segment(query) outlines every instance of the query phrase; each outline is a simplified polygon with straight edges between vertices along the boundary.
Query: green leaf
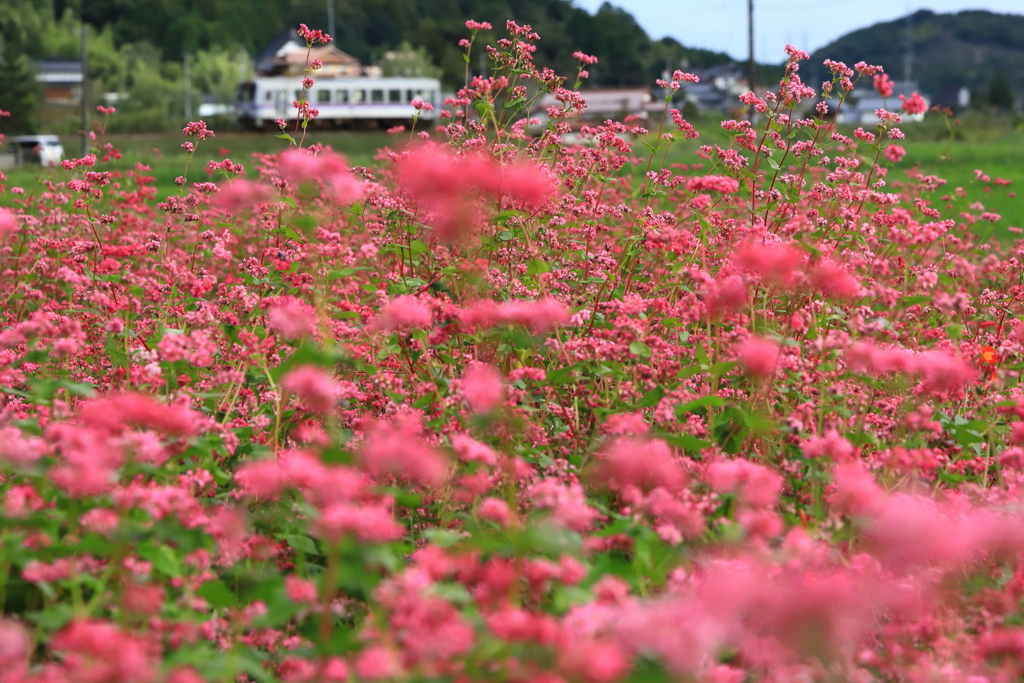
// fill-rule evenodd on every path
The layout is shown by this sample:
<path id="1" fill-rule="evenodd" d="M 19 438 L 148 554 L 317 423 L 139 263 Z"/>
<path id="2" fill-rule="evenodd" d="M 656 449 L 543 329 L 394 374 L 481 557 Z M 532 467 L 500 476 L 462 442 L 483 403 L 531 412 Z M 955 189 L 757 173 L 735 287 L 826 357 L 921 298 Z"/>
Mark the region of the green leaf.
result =
<path id="1" fill-rule="evenodd" d="M 410 249 L 413 254 L 418 254 L 427 252 L 429 249 L 428 245 L 418 239 L 414 239 L 410 244 Z"/>
<path id="2" fill-rule="evenodd" d="M 319 552 L 315 543 L 312 539 L 307 536 L 301 535 L 289 535 L 281 536 L 288 544 L 291 547 L 311 555 L 318 555 Z"/>
<path id="3" fill-rule="evenodd" d="M 463 535 L 456 531 L 448 529 L 437 528 L 425 529 L 423 535 L 429 542 L 441 548 L 446 548 L 454 546 L 463 540 Z"/>
<path id="4" fill-rule="evenodd" d="M 722 412 L 715 416 L 712 427 L 712 432 L 720 447 L 730 455 L 738 453 L 741 449 L 749 431 L 748 419 L 745 413 L 736 406 L 728 406 Z"/>
<path id="5" fill-rule="evenodd" d="M 659 437 L 663 440 L 672 445 L 690 452 L 699 453 L 705 449 L 710 447 L 712 443 L 687 434 L 666 434 Z"/>
<path id="6" fill-rule="evenodd" d="M 656 406 L 664 396 L 666 392 L 664 388 L 660 386 L 656 386 L 656 387 L 647 392 L 635 406 L 637 408 L 647 408 Z"/>
<path id="7" fill-rule="evenodd" d="M 233 606 L 237 603 L 237 598 L 224 582 L 218 579 L 204 582 L 196 591 L 196 594 L 207 601 L 212 607 L 218 609 Z"/>
<path id="8" fill-rule="evenodd" d="M 717 396 L 705 396 L 683 404 L 676 405 L 675 412 L 676 416 L 680 417 L 688 413 L 695 412 L 700 409 L 710 406 L 719 407 L 726 405 L 726 400 Z"/>
<path id="9" fill-rule="evenodd" d="M 26 612 L 25 615 L 27 619 L 47 630 L 56 630 L 61 628 L 71 621 L 74 615 L 71 605 L 64 603 L 59 603 L 49 608 L 39 611 Z"/>
<path id="10" fill-rule="evenodd" d="M 506 230 L 499 232 L 497 236 L 499 240 L 504 241 L 510 241 L 513 237 L 513 233 Z"/>
<path id="11" fill-rule="evenodd" d="M 171 577 L 176 577 L 181 575 L 180 561 L 173 549 L 165 545 L 156 546 L 147 544 L 139 548 L 139 555 L 143 558 L 151 562 L 154 568 L 164 574 Z"/>
<path id="12" fill-rule="evenodd" d="M 297 208 L 297 203 L 292 197 L 283 196 L 278 198 L 278 202 L 279 201 L 289 206 L 294 209 Z"/>
<path id="13" fill-rule="evenodd" d="M 643 342 L 635 339 L 629 346 L 629 351 L 636 356 L 644 358 L 649 358 L 651 355 L 651 349 Z"/>
<path id="14" fill-rule="evenodd" d="M 526 273 L 527 276 L 532 276 L 543 273 L 548 273 L 552 271 L 550 264 L 545 261 L 538 259 L 532 259 L 529 264 Z"/>

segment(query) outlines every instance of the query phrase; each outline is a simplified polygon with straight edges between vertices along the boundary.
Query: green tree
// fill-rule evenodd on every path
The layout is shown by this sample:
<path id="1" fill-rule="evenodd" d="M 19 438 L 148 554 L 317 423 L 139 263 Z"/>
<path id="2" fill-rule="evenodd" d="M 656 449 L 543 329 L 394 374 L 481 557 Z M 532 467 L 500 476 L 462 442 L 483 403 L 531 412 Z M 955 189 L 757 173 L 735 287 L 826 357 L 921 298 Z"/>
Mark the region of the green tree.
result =
<path id="1" fill-rule="evenodd" d="M 442 70 L 435 66 L 424 47 L 413 48 L 409 41 L 404 41 L 397 50 L 386 52 L 381 62 L 383 76 L 420 77 L 440 78 Z"/>
<path id="2" fill-rule="evenodd" d="M 0 53 L 0 109 L 11 114 L 0 118 L 0 132 L 7 134 L 32 133 L 36 131 L 36 122 L 33 111 L 40 101 L 40 88 L 36 80 L 32 61 L 24 54 L 19 52 L 12 43 L 8 43 Z"/>
<path id="3" fill-rule="evenodd" d="M 997 70 L 993 75 L 990 81 L 988 91 L 988 99 L 990 104 L 997 109 L 1004 111 L 1011 111 L 1014 107 L 1014 96 L 1009 82 L 1005 74 L 1002 70 Z"/>

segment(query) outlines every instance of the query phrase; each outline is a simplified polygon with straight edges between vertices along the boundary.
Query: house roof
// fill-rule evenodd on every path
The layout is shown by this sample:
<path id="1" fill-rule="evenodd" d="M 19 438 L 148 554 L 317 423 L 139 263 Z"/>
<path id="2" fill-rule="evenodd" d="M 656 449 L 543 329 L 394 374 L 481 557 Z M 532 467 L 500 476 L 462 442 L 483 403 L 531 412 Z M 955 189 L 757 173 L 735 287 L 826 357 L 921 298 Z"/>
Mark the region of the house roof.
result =
<path id="1" fill-rule="evenodd" d="M 293 66 L 305 66 L 307 57 L 307 45 L 297 37 L 297 32 L 293 30 L 280 32 L 257 56 L 255 62 L 255 69 L 258 74 L 268 75 Z M 334 65 L 359 66 L 359 60 L 337 48 L 332 44 L 309 48 L 308 60 L 319 59 L 327 66 Z"/>
<path id="2" fill-rule="evenodd" d="M 81 62 L 77 60 L 57 59 L 43 59 L 35 61 L 35 78 L 38 83 L 63 84 L 82 83 Z"/>

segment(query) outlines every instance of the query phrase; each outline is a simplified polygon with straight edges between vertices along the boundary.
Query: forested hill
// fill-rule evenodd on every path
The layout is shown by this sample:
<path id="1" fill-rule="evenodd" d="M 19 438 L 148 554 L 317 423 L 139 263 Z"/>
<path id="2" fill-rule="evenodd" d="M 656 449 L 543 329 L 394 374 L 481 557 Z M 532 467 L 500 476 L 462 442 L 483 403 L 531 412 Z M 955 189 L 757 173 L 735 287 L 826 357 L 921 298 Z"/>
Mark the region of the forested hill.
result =
<path id="1" fill-rule="evenodd" d="M 851 64 L 861 60 L 884 66 L 893 78 L 903 78 L 905 56 L 909 41 L 912 57 L 912 77 L 925 92 L 936 93 L 966 85 L 976 94 L 988 95 L 992 85 L 1002 79 L 1018 94 L 1024 92 L 1024 16 L 1000 14 L 976 10 L 945 14 L 922 10 L 900 20 L 877 24 L 848 34 L 815 52 L 812 59 L 816 65 L 826 58 L 841 60 Z"/>
<path id="2" fill-rule="evenodd" d="M 542 36 L 537 62 L 563 73 L 575 73 L 576 63 L 570 55 L 577 50 L 597 55 L 601 61 L 591 71 L 590 85 L 635 85 L 651 83 L 669 65 L 676 69 L 684 59 L 694 66 L 707 66 L 732 60 L 727 54 L 686 48 L 673 39 L 652 40 L 629 13 L 606 3 L 594 15 L 566 0 L 334 0 L 337 46 L 367 62 L 406 42 L 425 49 L 451 85 L 462 82 L 464 63 L 456 42 L 467 35 L 464 22 L 469 19 L 493 23 L 496 35 L 481 37 L 491 43 L 503 33 L 506 19 L 529 24 Z M 56 16 L 84 5 L 86 20 L 99 29 L 109 26 L 119 44 L 147 41 L 161 50 L 165 60 L 180 60 L 182 52 L 236 44 L 256 55 L 281 29 L 302 23 L 327 30 L 326 0 L 86 0 L 42 0 L 7 0 L 17 5 L 46 5 L 49 1 Z"/>

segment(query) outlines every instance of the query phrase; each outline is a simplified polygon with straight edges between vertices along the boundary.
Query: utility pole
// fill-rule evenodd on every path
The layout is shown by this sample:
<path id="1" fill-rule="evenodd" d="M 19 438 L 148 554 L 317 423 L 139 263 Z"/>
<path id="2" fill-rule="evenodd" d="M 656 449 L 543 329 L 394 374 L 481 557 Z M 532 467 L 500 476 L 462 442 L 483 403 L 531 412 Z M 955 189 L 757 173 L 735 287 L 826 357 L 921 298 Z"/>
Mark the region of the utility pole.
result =
<path id="1" fill-rule="evenodd" d="M 749 56 L 748 67 L 748 78 L 750 91 L 754 93 L 755 83 L 755 64 L 754 41 L 754 4 L 753 0 L 748 0 L 748 52 Z M 749 108 L 748 115 L 749 120 L 753 121 L 754 111 L 752 104 Z"/>
<path id="2" fill-rule="evenodd" d="M 908 13 L 906 19 L 906 29 L 904 61 L 904 76 L 905 88 L 910 88 L 910 83 L 912 76 L 913 46 L 912 37 L 912 16 L 908 7 L 907 9 Z"/>
<path id="3" fill-rule="evenodd" d="M 183 56 L 184 95 L 184 101 L 185 117 L 186 121 L 191 121 L 193 114 L 191 92 L 190 69 L 190 56 L 187 51 Z"/>
<path id="4" fill-rule="evenodd" d="M 81 143 L 82 157 L 88 156 L 90 150 L 89 127 L 88 86 L 88 73 L 87 60 L 88 56 L 87 43 L 87 27 L 83 17 L 81 24 L 80 30 L 81 64 L 81 119 L 82 139 Z"/>
<path id="5" fill-rule="evenodd" d="M 328 34 L 333 38 L 335 38 L 335 23 L 334 0 L 327 0 L 327 14 Z"/>

